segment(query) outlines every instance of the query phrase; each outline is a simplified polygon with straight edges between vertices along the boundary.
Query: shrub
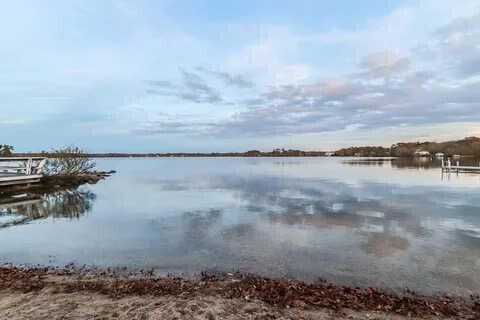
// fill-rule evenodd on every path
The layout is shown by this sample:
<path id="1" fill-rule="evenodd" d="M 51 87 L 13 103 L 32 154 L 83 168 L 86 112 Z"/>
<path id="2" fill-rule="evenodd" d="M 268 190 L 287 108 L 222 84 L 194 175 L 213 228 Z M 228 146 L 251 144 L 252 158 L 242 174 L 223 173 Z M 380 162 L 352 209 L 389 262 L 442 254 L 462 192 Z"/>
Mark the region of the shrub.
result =
<path id="1" fill-rule="evenodd" d="M 14 147 L 10 145 L 4 144 L 2 145 L 0 145 L 0 155 L 3 156 L 11 156 L 14 149 Z"/>
<path id="2" fill-rule="evenodd" d="M 48 155 L 49 157 L 45 167 L 44 172 L 49 175 L 58 175 L 65 174 L 74 175 L 83 174 L 89 172 L 95 168 L 96 164 L 88 155 L 85 151 L 78 147 L 65 147 L 60 149 L 51 151 Z"/>

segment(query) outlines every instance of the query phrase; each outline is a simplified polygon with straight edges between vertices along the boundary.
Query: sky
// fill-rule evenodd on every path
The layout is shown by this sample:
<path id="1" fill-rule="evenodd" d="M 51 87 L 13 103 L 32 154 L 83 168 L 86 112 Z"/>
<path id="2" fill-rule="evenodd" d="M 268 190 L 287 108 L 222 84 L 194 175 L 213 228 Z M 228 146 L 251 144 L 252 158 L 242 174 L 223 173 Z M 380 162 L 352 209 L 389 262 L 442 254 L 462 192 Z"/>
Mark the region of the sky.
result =
<path id="1" fill-rule="evenodd" d="M 433 140 L 440 141 L 480 135 L 480 0 L 370 1 L 248 1 L 113 0 L 25 1 L 3 1 L 0 13 L 0 142 L 14 145 L 17 151 L 40 151 L 74 144 L 92 152 L 219 152 L 258 149 L 266 151 L 278 148 L 312 150 L 331 150 L 352 145 L 388 145 L 401 141 Z"/>

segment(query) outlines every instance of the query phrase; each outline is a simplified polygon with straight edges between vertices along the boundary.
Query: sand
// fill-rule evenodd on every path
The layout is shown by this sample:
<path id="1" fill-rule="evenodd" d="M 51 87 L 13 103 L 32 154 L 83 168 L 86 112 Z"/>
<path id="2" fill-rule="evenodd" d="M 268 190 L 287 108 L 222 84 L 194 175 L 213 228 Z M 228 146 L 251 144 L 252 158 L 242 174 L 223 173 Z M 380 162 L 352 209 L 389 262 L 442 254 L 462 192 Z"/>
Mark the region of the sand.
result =
<path id="1" fill-rule="evenodd" d="M 329 310 L 305 310 L 298 308 L 280 308 L 271 306 L 259 301 L 246 301 L 242 299 L 226 299 L 216 296 L 177 297 L 173 296 L 156 297 L 152 296 L 130 296 L 116 299 L 97 293 L 91 294 L 83 292 L 67 293 L 55 293 L 48 287 L 39 291 L 26 293 L 7 290 L 0 290 L 0 319 L 34 319 L 38 320 L 45 319 L 149 319 L 170 319 L 204 319 L 208 320 L 217 319 L 335 319 L 388 319 L 397 320 L 408 319 L 403 316 L 373 312 L 355 312 L 351 310 L 344 310 L 340 313 Z M 435 319 L 431 317 L 427 319 Z"/>

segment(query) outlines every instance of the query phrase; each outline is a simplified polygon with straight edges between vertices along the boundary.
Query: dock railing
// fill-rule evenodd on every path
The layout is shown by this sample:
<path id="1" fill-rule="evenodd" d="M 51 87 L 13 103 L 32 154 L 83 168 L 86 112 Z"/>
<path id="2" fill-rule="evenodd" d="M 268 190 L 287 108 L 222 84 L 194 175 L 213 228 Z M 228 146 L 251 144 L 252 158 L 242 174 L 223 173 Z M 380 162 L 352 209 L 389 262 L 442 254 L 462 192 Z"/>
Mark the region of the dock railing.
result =
<path id="1" fill-rule="evenodd" d="M 18 176 L 41 175 L 43 174 L 43 170 L 46 164 L 47 158 L 43 157 L 0 157 L 0 176 L 5 175 L 14 176 L 18 175 Z"/>
<path id="2" fill-rule="evenodd" d="M 456 165 L 452 165 L 452 161 L 449 157 L 446 162 L 442 159 L 441 167 L 442 165 L 442 172 L 457 172 L 455 173 L 464 172 L 473 172 L 480 173 L 480 162 L 478 167 L 476 166 L 461 166 L 459 161 L 456 161 Z"/>

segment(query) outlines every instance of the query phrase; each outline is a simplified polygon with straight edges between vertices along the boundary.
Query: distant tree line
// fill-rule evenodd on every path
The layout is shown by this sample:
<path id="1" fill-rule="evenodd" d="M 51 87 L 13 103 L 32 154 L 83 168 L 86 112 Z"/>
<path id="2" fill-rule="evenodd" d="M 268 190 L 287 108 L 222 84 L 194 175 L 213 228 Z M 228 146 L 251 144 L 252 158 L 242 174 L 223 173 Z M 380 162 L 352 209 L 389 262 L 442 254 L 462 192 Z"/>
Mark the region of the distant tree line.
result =
<path id="1" fill-rule="evenodd" d="M 20 153 L 14 154 L 20 156 L 44 156 L 50 158 L 63 158 L 69 161 L 76 158 L 77 164 L 81 162 L 81 168 L 87 170 L 91 170 L 90 166 L 95 166 L 91 160 L 78 160 L 82 158 L 117 157 L 294 157 L 310 157 L 331 155 L 336 156 L 389 157 L 413 157 L 417 151 L 427 151 L 431 154 L 442 153 L 447 156 L 458 155 L 480 157 L 480 138 L 476 137 L 468 137 L 463 139 L 455 141 L 439 142 L 418 142 L 398 143 L 389 147 L 375 146 L 369 146 L 342 148 L 334 152 L 314 151 L 307 151 L 291 149 L 274 149 L 269 152 L 265 152 L 258 150 L 251 150 L 244 152 L 233 152 L 191 153 L 182 152 L 172 153 L 88 153 L 76 147 L 69 147 L 51 151 L 42 151 L 38 153 Z M 0 156 L 7 156 L 12 155 L 13 146 L 7 145 L 0 145 Z M 70 164 L 63 166 L 70 172 Z"/>
<path id="2" fill-rule="evenodd" d="M 395 144 L 388 148 L 384 147 L 367 146 L 363 147 L 355 147 L 345 148 L 338 150 L 333 154 L 336 156 L 359 156 L 382 157 L 390 156 L 397 157 L 413 157 L 417 151 L 427 151 L 431 154 L 442 153 L 446 156 L 458 155 L 469 156 L 476 156 L 480 157 L 480 138 L 476 137 L 468 137 L 461 140 L 442 142 L 421 142 L 399 143 Z"/>
<path id="3" fill-rule="evenodd" d="M 374 157 L 387 157 L 391 156 L 392 152 L 391 153 L 391 148 L 387 148 L 379 146 L 367 146 L 365 147 L 353 147 L 345 148 L 335 151 L 334 154 L 336 156 L 347 156 L 347 157 L 351 156 Z"/>
<path id="4" fill-rule="evenodd" d="M 306 151 L 291 149 L 285 150 L 287 149 L 279 149 L 277 148 L 270 152 L 262 152 L 258 150 L 252 150 L 242 153 L 235 153 L 235 155 L 239 156 L 256 157 L 254 156 L 275 157 L 289 157 L 296 156 L 294 157 L 313 156 L 324 156 L 326 153 L 322 151 Z"/>
<path id="5" fill-rule="evenodd" d="M 400 143 L 393 145 L 391 148 L 393 156 L 404 157 L 412 156 L 418 150 L 427 151 L 432 154 L 439 153 L 443 153 L 447 156 L 458 155 L 480 156 L 480 138 L 476 137 L 468 137 L 461 140 L 454 141 L 440 142 L 441 143 L 433 142 Z"/>

